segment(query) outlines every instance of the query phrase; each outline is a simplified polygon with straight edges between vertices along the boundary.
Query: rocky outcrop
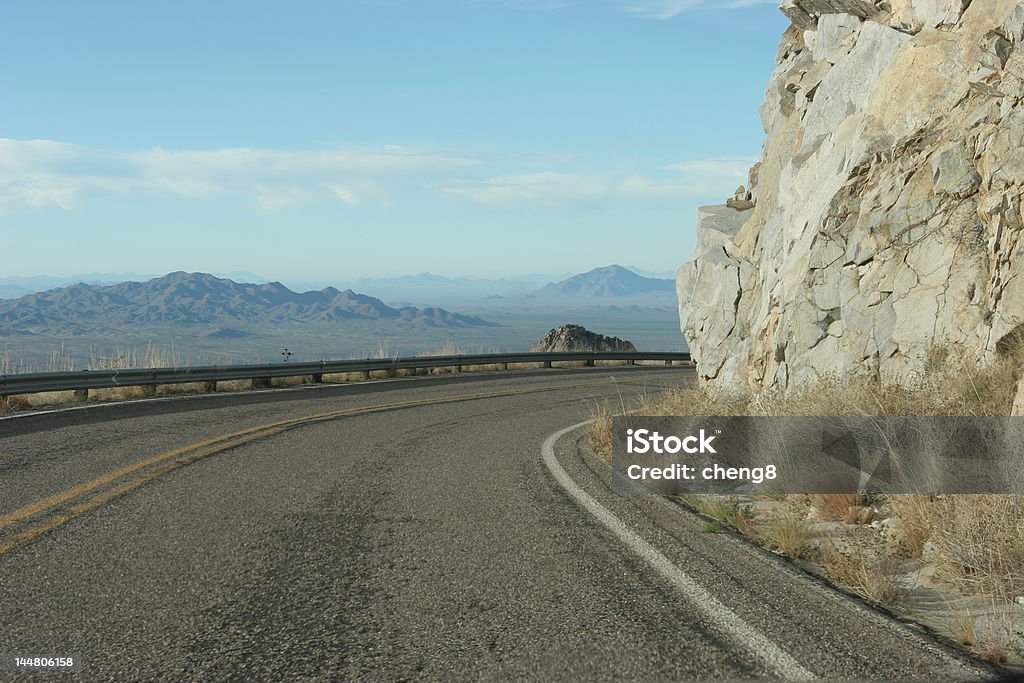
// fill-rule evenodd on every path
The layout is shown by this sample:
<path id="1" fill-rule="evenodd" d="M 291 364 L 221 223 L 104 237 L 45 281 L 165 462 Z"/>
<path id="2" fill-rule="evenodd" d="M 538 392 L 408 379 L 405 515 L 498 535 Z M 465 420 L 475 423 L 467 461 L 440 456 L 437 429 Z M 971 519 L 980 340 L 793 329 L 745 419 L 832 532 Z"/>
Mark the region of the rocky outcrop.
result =
<path id="1" fill-rule="evenodd" d="M 631 342 L 614 337 L 610 337 L 592 332 L 579 325 L 569 324 L 551 330 L 533 347 L 533 351 L 545 352 L 602 351 L 636 351 L 635 347 Z"/>
<path id="2" fill-rule="evenodd" d="M 677 280 L 682 328 L 704 380 L 758 387 L 785 386 L 828 374 L 881 376 L 897 380 L 919 370 L 932 348 L 957 347 L 990 361 L 1024 331 L 1024 249 L 1021 192 L 1024 178 L 1024 1 L 1010 0 L 784 0 L 782 10 L 793 22 L 783 37 L 761 114 L 767 137 L 746 189 L 726 206 L 701 208 L 695 259 L 680 269 Z"/>

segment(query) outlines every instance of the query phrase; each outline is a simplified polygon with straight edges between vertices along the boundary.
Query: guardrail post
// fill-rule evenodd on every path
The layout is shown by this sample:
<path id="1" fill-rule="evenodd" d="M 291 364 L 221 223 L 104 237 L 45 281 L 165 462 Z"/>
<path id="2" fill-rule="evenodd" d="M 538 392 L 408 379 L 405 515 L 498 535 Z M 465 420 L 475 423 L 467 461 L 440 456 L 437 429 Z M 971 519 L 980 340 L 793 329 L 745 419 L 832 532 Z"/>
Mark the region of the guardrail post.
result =
<path id="1" fill-rule="evenodd" d="M 89 389 L 75 389 L 74 392 L 74 398 L 77 399 L 86 400 L 88 397 Z"/>
<path id="2" fill-rule="evenodd" d="M 312 375 L 312 379 L 313 383 L 323 383 L 323 374 L 319 373 L 316 373 Z"/>
<path id="3" fill-rule="evenodd" d="M 266 388 L 270 388 L 271 384 L 271 377 L 259 377 L 251 379 L 251 386 L 253 389 Z"/>
<path id="4" fill-rule="evenodd" d="M 585 367 L 595 367 L 595 360 L 593 359 L 587 359 L 585 362 Z"/>
<path id="5" fill-rule="evenodd" d="M 217 391 L 217 381 L 208 381 L 203 383 L 204 391 L 212 393 Z"/>
<path id="6" fill-rule="evenodd" d="M 549 369 L 552 368 L 552 361 L 548 360 L 544 360 L 546 361 L 543 361 L 543 368 Z"/>
<path id="7" fill-rule="evenodd" d="M 507 371 L 509 369 L 508 366 L 509 364 L 506 362 L 501 364 L 501 368 L 503 371 Z"/>
<path id="8" fill-rule="evenodd" d="M 157 384 L 144 384 L 143 387 L 143 394 L 146 396 L 154 396 L 157 392 Z"/>
<path id="9" fill-rule="evenodd" d="M 673 365 L 673 361 L 669 359 L 665 361 L 665 365 L 667 366 L 671 366 Z"/>

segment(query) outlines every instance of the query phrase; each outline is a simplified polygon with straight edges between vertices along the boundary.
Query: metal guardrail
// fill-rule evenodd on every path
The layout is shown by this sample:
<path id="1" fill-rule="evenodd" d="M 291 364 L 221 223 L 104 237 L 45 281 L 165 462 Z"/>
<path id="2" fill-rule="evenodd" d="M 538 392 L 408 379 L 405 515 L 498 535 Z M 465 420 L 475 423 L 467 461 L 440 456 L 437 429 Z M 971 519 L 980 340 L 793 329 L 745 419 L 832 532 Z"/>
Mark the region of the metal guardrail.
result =
<path id="1" fill-rule="evenodd" d="M 667 364 L 691 361 L 690 353 L 668 352 L 532 352 L 528 353 L 431 356 L 384 359 L 366 359 L 226 366 L 92 370 L 86 371 L 0 375 L 0 396 L 72 390 L 85 397 L 90 389 L 141 386 L 152 389 L 161 384 L 190 383 L 206 383 L 209 390 L 215 390 L 217 381 L 251 380 L 254 387 L 268 387 L 272 378 L 303 376 L 311 376 L 314 382 L 321 382 L 327 374 L 452 367 L 461 370 L 464 366 L 481 365 L 498 365 L 542 363 L 545 368 L 556 362 L 581 361 L 591 367 L 598 361 L 663 361 Z"/>

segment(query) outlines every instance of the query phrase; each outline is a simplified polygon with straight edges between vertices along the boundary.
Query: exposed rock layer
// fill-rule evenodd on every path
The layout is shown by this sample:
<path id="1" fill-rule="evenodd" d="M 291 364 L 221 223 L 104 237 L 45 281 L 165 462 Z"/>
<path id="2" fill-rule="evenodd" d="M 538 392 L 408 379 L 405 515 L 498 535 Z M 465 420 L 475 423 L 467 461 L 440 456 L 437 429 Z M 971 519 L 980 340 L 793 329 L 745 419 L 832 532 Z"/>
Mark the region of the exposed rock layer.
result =
<path id="1" fill-rule="evenodd" d="M 784 34 L 761 114 L 767 137 L 749 182 L 750 208 L 705 207 L 699 211 L 696 259 L 680 268 L 677 281 L 682 326 L 703 379 L 758 387 L 785 386 L 830 373 L 882 376 L 898 380 L 920 369 L 933 349 L 959 347 L 990 361 L 1024 330 L 1024 252 L 1021 192 L 1024 176 L 1024 2 L 1017 0 L 785 0 L 781 8 L 794 22 Z"/>

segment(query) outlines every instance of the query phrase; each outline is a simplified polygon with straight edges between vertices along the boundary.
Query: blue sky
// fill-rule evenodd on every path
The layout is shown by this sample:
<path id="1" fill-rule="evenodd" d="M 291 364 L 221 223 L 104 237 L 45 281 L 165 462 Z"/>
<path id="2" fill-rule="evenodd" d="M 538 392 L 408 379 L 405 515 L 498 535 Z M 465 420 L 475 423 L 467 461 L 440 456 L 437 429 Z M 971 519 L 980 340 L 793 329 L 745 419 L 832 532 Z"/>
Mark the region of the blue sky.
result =
<path id="1" fill-rule="evenodd" d="M 758 112 L 780 34 L 788 24 L 773 4 L 687 0 L 337 0 L 333 2 L 9 2 L 0 12 L 0 236 L 5 258 L 1 276 L 109 271 L 253 271 L 275 279 L 338 280 L 429 271 L 446 275 L 505 276 L 521 273 L 580 271 L 618 261 L 657 271 L 674 269 L 691 255 L 695 206 L 722 201 L 741 181 L 763 142 Z"/>

